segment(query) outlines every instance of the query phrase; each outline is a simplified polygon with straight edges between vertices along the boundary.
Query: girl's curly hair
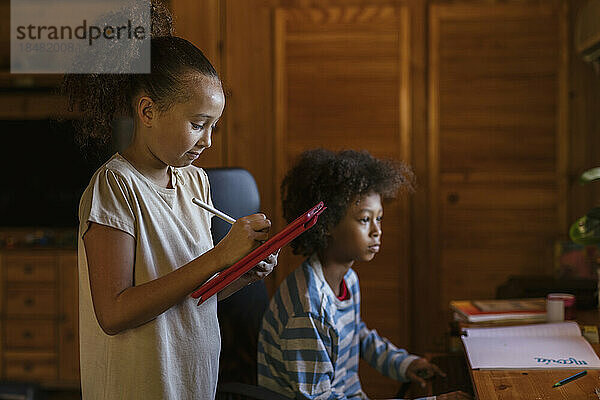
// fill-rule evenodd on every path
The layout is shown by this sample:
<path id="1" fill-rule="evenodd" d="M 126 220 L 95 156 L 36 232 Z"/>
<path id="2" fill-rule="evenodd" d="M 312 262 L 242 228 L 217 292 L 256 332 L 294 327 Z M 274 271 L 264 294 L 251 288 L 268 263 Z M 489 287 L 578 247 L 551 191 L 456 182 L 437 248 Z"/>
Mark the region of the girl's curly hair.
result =
<path id="1" fill-rule="evenodd" d="M 151 27 L 151 74 L 105 74 L 101 73 L 81 74 L 65 74 L 61 87 L 61 93 L 67 97 L 69 110 L 78 112 L 82 115 L 77 121 L 79 135 L 77 139 L 83 149 L 92 150 L 103 147 L 110 142 L 113 122 L 116 117 L 133 116 L 133 99 L 141 93 L 145 93 L 154 100 L 162 112 L 177 102 L 186 100 L 188 93 L 186 89 L 189 85 L 189 72 L 196 71 L 206 76 L 219 79 L 217 72 L 201 51 L 187 40 L 173 36 L 173 19 L 167 7 L 158 0 L 152 0 L 150 9 Z"/>
<path id="2" fill-rule="evenodd" d="M 313 149 L 302 153 L 293 167 L 288 172 L 281 183 L 281 193 L 284 219 L 290 222 L 320 201 L 324 202 L 327 208 L 313 227 L 294 240 L 291 244 L 294 253 L 308 256 L 327 247 L 327 232 L 341 221 L 352 201 L 358 196 L 366 195 L 373 192 L 380 194 L 385 199 L 394 197 L 399 189 L 410 192 L 414 190 L 414 175 L 410 167 L 402 162 L 375 158 L 366 151 L 347 150 L 336 152 L 324 149 Z"/>

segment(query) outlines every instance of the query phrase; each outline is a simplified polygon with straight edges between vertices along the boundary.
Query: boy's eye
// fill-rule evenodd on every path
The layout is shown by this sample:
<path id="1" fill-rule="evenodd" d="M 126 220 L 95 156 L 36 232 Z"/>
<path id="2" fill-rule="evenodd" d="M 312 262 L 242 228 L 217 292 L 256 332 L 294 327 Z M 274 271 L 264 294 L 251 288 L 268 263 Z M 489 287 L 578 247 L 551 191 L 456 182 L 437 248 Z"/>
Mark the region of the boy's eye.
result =
<path id="1" fill-rule="evenodd" d="M 191 125 L 194 130 L 200 130 L 204 128 L 204 125 L 202 124 L 196 124 L 192 122 Z"/>
<path id="2" fill-rule="evenodd" d="M 370 219 L 369 217 L 364 217 L 359 220 L 364 223 L 368 223 Z"/>
<path id="3" fill-rule="evenodd" d="M 377 216 L 376 221 L 380 222 L 384 219 L 383 218 L 382 216 L 379 217 L 378 218 Z"/>

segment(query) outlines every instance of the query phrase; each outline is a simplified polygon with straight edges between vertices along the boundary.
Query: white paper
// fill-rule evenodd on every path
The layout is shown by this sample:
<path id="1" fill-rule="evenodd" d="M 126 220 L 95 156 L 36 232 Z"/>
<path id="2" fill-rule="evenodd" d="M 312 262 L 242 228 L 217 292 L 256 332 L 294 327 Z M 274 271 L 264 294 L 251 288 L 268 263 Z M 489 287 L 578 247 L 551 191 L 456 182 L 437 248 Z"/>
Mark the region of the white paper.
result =
<path id="1" fill-rule="evenodd" d="M 565 368 L 600 368 L 600 360 L 587 340 L 582 336 L 578 326 L 575 322 L 528 325 L 509 327 L 485 328 L 471 328 L 465 330 L 468 336 L 462 338 L 469 360 L 472 369 L 496 369 Z"/>

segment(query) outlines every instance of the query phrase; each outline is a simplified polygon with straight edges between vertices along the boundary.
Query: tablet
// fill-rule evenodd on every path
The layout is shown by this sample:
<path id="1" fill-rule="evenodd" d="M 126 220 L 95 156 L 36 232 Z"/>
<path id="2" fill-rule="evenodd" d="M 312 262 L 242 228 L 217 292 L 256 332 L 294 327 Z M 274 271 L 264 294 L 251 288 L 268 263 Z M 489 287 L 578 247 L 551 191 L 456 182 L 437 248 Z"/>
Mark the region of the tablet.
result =
<path id="1" fill-rule="evenodd" d="M 264 243 L 252 251 L 233 265 L 218 273 L 192 293 L 191 297 L 199 299 L 198 305 L 202 304 L 205 300 L 217 293 L 272 254 L 283 247 L 308 229 L 315 225 L 319 216 L 326 208 L 323 202 L 319 202 Z"/>

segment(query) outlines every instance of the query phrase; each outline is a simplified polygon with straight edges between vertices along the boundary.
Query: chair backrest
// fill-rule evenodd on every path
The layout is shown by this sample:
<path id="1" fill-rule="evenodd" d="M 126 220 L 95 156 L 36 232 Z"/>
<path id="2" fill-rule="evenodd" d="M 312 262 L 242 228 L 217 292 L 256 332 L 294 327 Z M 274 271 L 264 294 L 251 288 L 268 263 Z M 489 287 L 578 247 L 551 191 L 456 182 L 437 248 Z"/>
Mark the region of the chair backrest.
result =
<path id="1" fill-rule="evenodd" d="M 215 207 L 236 219 L 248 215 L 256 213 L 260 210 L 260 197 L 257 185 L 252 175 L 247 170 L 240 168 L 210 168 L 205 170 L 209 178 L 212 200 Z M 211 227 L 214 244 L 218 243 L 227 233 L 230 229 L 230 225 L 218 218 L 213 218 Z"/>
<path id="2" fill-rule="evenodd" d="M 261 280 L 240 290 L 233 295 L 218 303 L 218 316 L 221 329 L 221 336 L 222 342 L 220 362 L 219 382 L 240 382 L 250 384 L 256 384 L 256 357 L 258 333 L 261 325 L 262 317 L 268 305 L 269 299 L 265 284 Z M 241 217 L 255 213 L 260 210 L 260 198 L 257 186 L 253 177 L 247 170 L 240 168 L 215 168 L 206 170 L 210 182 L 213 205 L 218 209 L 237 219 Z M 229 231 L 230 225 L 218 218 L 213 216 L 211 229 L 214 243 L 217 244 Z"/>

